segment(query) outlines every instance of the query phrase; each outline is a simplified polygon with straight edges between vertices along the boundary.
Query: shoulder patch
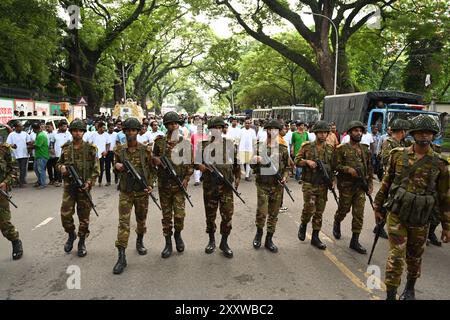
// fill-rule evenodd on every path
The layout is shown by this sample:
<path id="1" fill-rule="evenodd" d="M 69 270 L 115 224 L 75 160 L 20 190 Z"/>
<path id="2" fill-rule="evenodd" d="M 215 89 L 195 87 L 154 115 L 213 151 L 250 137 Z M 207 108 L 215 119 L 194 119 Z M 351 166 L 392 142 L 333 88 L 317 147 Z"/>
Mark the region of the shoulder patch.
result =
<path id="1" fill-rule="evenodd" d="M 302 143 L 301 147 L 302 147 L 311 143 L 310 141 L 306 141 Z"/>
<path id="2" fill-rule="evenodd" d="M 68 141 L 64 143 L 61 148 L 64 148 L 68 146 L 72 143 L 72 141 Z"/>
<path id="3" fill-rule="evenodd" d="M 342 143 L 338 145 L 337 144 L 336 149 L 338 149 L 342 148 L 345 144 L 342 144 Z"/>
<path id="4" fill-rule="evenodd" d="M 398 148 L 393 148 L 390 152 L 391 155 L 397 153 L 402 152 L 406 149 L 403 147 L 396 147 Z"/>

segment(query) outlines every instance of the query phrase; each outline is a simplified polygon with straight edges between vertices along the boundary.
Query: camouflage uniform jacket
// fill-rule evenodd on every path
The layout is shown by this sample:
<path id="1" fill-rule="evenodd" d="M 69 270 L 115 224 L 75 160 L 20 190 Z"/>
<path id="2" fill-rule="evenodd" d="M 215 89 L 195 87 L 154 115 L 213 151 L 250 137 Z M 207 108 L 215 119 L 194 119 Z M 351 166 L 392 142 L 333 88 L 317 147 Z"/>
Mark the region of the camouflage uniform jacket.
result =
<path id="1" fill-rule="evenodd" d="M 13 159 L 11 155 L 12 149 L 10 145 L 6 143 L 2 143 L 0 146 L 0 183 L 5 183 L 8 187 L 9 190 L 11 190 L 11 186 L 17 178 L 16 173 L 16 168 L 14 164 Z"/>
<path id="2" fill-rule="evenodd" d="M 362 144 L 358 144 L 357 147 L 359 147 L 361 151 L 360 153 L 349 143 L 339 145 L 336 149 L 336 171 L 338 172 L 337 181 L 338 179 L 338 184 L 352 186 L 357 179 L 352 177 L 348 172 L 349 168 L 353 168 L 356 170 L 357 168 L 361 169 L 362 173 L 366 179 L 369 187 L 373 187 L 373 169 L 372 165 L 371 156 L 368 146 Z"/>
<path id="3" fill-rule="evenodd" d="M 119 163 L 123 164 L 125 160 L 129 161 L 137 171 L 144 179 L 147 184 L 151 186 L 154 182 L 155 172 L 152 165 L 152 161 L 151 146 L 145 145 L 138 142 L 136 149 L 131 153 L 127 144 L 128 143 L 117 145 L 114 149 L 114 164 Z M 120 180 L 119 185 L 119 190 L 123 192 L 130 192 L 134 191 L 137 192 L 144 191 L 143 186 L 139 182 L 134 180 L 132 176 L 126 171 L 119 172 L 114 168 L 115 172 L 119 175 Z"/>
<path id="4" fill-rule="evenodd" d="M 184 140 L 182 136 L 179 136 L 178 140 L 175 144 L 175 148 L 183 143 L 183 148 L 180 150 L 178 150 L 178 156 L 182 157 L 186 156 L 183 154 L 187 149 L 190 154 L 188 158 L 190 163 L 175 164 L 172 160 L 172 164 L 176 172 L 178 177 L 181 181 L 186 178 L 189 178 L 193 173 L 194 166 L 192 160 L 192 148 L 190 142 Z M 173 149 L 171 152 L 169 149 L 168 143 L 169 137 L 169 132 L 163 137 L 159 136 L 155 139 L 153 150 L 153 156 L 158 157 L 165 156 L 171 161 Z M 161 187 L 166 184 L 170 182 L 173 186 L 175 184 L 169 180 L 170 178 L 162 166 L 157 169 L 158 182 L 158 186 Z"/>
<path id="5" fill-rule="evenodd" d="M 61 166 L 73 165 L 84 182 L 87 182 L 91 185 L 93 185 L 100 174 L 99 163 L 97 156 L 97 148 L 95 145 L 82 141 L 81 144 L 80 149 L 75 150 L 74 146 L 72 141 L 65 143 L 62 147 L 62 152 L 57 164 L 57 170 L 61 171 Z M 64 186 L 69 186 L 72 182 L 69 175 L 64 175 Z"/>
<path id="6" fill-rule="evenodd" d="M 416 194 L 426 194 L 430 189 L 437 193 L 438 206 L 436 211 L 435 211 L 445 230 L 450 230 L 450 198 L 448 194 L 449 186 L 449 174 L 447 161 L 439 157 L 439 155 L 430 148 L 426 156 L 432 157 L 433 161 L 428 161 L 411 172 L 406 187 L 406 191 Z M 392 150 L 386 173 L 383 178 L 381 186 L 375 198 L 374 203 L 375 208 L 380 211 L 385 203 L 394 184 L 401 185 L 402 172 L 404 165 L 404 157 L 406 152 L 409 168 L 415 164 L 418 160 L 412 146 L 405 148 L 397 148 Z"/>
<path id="7" fill-rule="evenodd" d="M 261 163 L 254 163 L 250 164 L 251 167 L 256 175 L 256 183 L 266 185 L 277 185 L 278 183 L 275 178 L 276 173 L 270 174 L 270 170 L 264 171 L 261 169 L 265 168 L 269 169 L 271 167 L 270 163 L 265 163 L 264 161 Z M 287 146 L 280 144 L 276 144 L 279 149 L 278 160 L 278 165 L 274 164 L 277 169 L 279 174 L 284 178 L 287 179 L 289 172 L 289 156 Z M 263 152 L 267 151 L 267 155 L 270 157 L 272 154 L 272 148 L 267 144 L 267 140 L 266 142 L 257 143 L 255 148 L 256 152 L 256 155 L 263 155 Z"/>
<path id="8" fill-rule="evenodd" d="M 219 149 L 224 158 L 220 159 L 221 163 L 217 164 L 216 161 L 219 161 L 219 159 L 213 159 L 216 167 L 223 175 L 228 181 L 233 182 L 235 177 L 240 177 L 241 173 L 240 166 L 238 162 L 238 158 L 236 149 L 234 146 L 233 140 L 224 138 L 222 140 L 223 144 L 217 143 L 212 142 L 210 139 L 201 141 L 201 149 L 199 145 L 196 150 L 196 162 L 201 160 L 204 165 L 207 152 L 211 152 L 211 157 L 214 157 L 217 149 Z M 202 174 L 202 178 L 204 185 L 214 185 L 220 182 L 214 177 L 213 173 L 207 170 Z M 215 148 L 210 151 L 208 150 L 215 145 Z M 195 165 L 195 169 L 198 169 L 198 165 Z"/>
<path id="9" fill-rule="evenodd" d="M 334 148 L 330 145 L 324 142 L 321 149 L 317 148 L 316 142 L 310 142 L 308 141 L 303 143 L 300 150 L 295 158 L 295 164 L 299 165 L 301 161 L 308 160 L 322 160 L 327 171 L 329 176 L 332 178 L 333 176 L 333 171 L 335 166 L 334 162 L 335 162 L 333 155 Z M 302 174 L 302 180 L 306 182 L 311 183 L 315 185 L 324 184 L 323 175 L 317 166 L 314 170 L 307 165 L 305 165 Z"/>

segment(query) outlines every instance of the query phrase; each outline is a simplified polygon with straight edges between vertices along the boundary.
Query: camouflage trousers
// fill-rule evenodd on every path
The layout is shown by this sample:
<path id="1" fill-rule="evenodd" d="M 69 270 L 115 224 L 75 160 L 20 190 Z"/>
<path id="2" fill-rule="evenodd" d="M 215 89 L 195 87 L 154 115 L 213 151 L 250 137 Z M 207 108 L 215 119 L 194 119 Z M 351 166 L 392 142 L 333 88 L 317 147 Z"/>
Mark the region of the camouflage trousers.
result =
<path id="1" fill-rule="evenodd" d="M 322 185 L 313 185 L 310 183 L 304 182 L 302 188 L 304 203 L 304 205 L 301 217 L 301 222 L 304 224 L 308 224 L 312 217 L 312 222 L 313 230 L 321 230 L 322 224 L 322 216 L 326 206 L 328 190 L 326 186 Z"/>
<path id="2" fill-rule="evenodd" d="M 216 226 L 215 222 L 218 208 L 220 210 L 221 220 L 220 229 L 220 233 L 224 235 L 229 235 L 232 228 L 232 218 L 234 210 L 234 206 L 233 191 L 224 185 L 222 184 L 214 185 L 203 184 L 203 196 L 205 209 L 206 221 L 206 233 L 214 233 L 216 230 Z"/>
<path id="3" fill-rule="evenodd" d="M 10 241 L 13 241 L 19 239 L 19 234 L 17 230 L 11 222 L 10 223 L 11 218 L 11 214 L 10 210 L 9 203 L 5 198 L 1 197 L 0 200 L 0 229 L 4 237 Z"/>
<path id="4" fill-rule="evenodd" d="M 406 260 L 408 274 L 407 275 L 407 279 L 416 279 L 420 277 L 421 269 L 422 255 L 424 251 L 428 234 L 429 225 L 418 227 L 413 227 L 405 225 L 401 223 L 398 215 L 389 213 L 387 219 L 387 227 L 389 238 L 389 243 L 390 247 L 386 267 L 385 284 L 389 287 L 399 287 L 405 261 Z"/>
<path id="5" fill-rule="evenodd" d="M 267 232 L 274 233 L 276 228 L 276 224 L 278 219 L 278 215 L 281 204 L 283 189 L 282 185 L 264 185 L 256 183 L 257 191 L 257 200 L 256 223 L 256 228 L 264 228 L 267 218 Z"/>
<path id="6" fill-rule="evenodd" d="M 158 188 L 159 190 L 160 203 L 162 210 L 162 220 L 163 236 L 171 236 L 173 233 L 173 226 L 176 231 L 182 231 L 184 227 L 185 209 L 185 200 L 183 192 L 175 185 L 170 185 L 166 186 L 162 186 Z"/>
<path id="7" fill-rule="evenodd" d="M 90 203 L 87 196 L 81 192 L 71 193 L 69 188 L 65 187 L 63 193 L 61 208 L 61 219 L 62 225 L 66 233 L 72 233 L 76 230 L 75 226 L 73 216 L 75 212 L 75 204 L 77 207 L 77 213 L 79 220 L 79 224 L 78 237 L 89 237 L 89 222 L 91 207 Z"/>
<path id="8" fill-rule="evenodd" d="M 366 195 L 362 189 L 358 189 L 354 190 L 350 184 L 350 186 L 338 184 L 339 194 L 339 204 L 334 219 L 338 222 L 342 222 L 350 210 L 352 210 L 352 232 L 355 233 L 360 234 L 362 230 L 363 225 L 364 209 L 366 198 L 365 200 Z"/>
<path id="9" fill-rule="evenodd" d="M 147 211 L 148 213 L 149 196 L 144 192 L 122 192 L 122 190 L 119 194 L 119 222 L 117 239 L 115 243 L 115 247 L 120 247 L 127 248 L 130 232 L 130 226 L 131 212 L 134 205 L 136 222 L 137 223 L 136 232 L 138 234 L 145 234 L 147 229 L 146 227 Z"/>

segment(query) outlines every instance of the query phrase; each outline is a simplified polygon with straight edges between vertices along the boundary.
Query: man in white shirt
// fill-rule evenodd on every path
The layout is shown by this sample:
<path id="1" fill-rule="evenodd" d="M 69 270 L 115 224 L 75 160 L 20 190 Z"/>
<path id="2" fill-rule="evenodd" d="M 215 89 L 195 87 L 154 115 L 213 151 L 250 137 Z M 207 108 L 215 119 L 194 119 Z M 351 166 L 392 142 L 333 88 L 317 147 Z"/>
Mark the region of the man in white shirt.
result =
<path id="1" fill-rule="evenodd" d="M 27 147 L 27 143 L 31 141 L 30 137 L 27 133 L 23 131 L 23 126 L 21 121 L 16 121 L 15 127 L 15 131 L 10 133 L 7 138 L 6 143 L 10 144 L 13 149 L 12 153 L 17 162 L 20 174 L 19 179 L 19 187 L 22 187 L 26 185 L 26 177 L 28 166 L 28 160 L 29 156 Z"/>
<path id="2" fill-rule="evenodd" d="M 147 130 L 147 126 L 146 124 L 142 124 L 141 129 L 138 134 L 137 137 L 137 141 L 142 144 L 146 145 L 150 143 L 150 135 L 148 131 Z"/>
<path id="3" fill-rule="evenodd" d="M 264 126 L 260 126 L 258 130 L 257 136 L 257 140 L 260 142 L 265 142 L 267 139 L 267 131 L 262 127 Z"/>
<path id="4" fill-rule="evenodd" d="M 371 147 L 371 145 L 375 142 L 371 133 L 367 133 L 367 130 L 363 135 L 360 143 L 363 144 L 367 145 L 370 149 Z M 342 140 L 341 144 L 349 143 L 350 139 L 350 136 L 347 134 Z"/>
<path id="5" fill-rule="evenodd" d="M 46 123 L 46 128 L 48 141 L 49 157 L 49 158 L 46 165 L 47 171 L 47 173 L 49 177 L 49 185 L 54 185 L 56 182 L 57 169 L 56 168 L 57 159 L 55 153 L 55 140 L 56 135 L 54 131 L 53 122 L 50 121 Z"/>
<path id="6" fill-rule="evenodd" d="M 227 134 L 229 138 L 233 140 L 236 145 L 238 144 L 241 132 L 241 128 L 239 128 L 237 119 L 236 118 L 232 118 L 231 121 L 231 125 L 228 130 L 228 132 Z"/>
<path id="7" fill-rule="evenodd" d="M 105 164 L 107 153 L 107 146 L 109 143 L 108 134 L 105 133 L 105 125 L 103 121 L 99 121 L 97 125 L 97 131 L 92 133 L 92 134 L 88 141 L 96 146 L 98 151 L 97 156 L 100 162 L 100 166 L 99 185 L 100 188 L 102 186 L 102 182 L 103 174 L 105 170 Z M 110 185 L 110 182 L 105 185 L 108 186 Z"/>
<path id="8" fill-rule="evenodd" d="M 243 164 L 245 171 L 245 180 L 250 182 L 250 161 L 253 155 L 253 144 L 256 142 L 257 138 L 255 130 L 251 128 L 251 120 L 246 118 L 244 128 L 242 128 L 239 140 L 239 159 L 241 164 Z"/>
<path id="9" fill-rule="evenodd" d="M 118 133 L 114 131 L 114 123 L 108 123 L 108 130 L 107 134 L 108 140 L 108 149 L 105 164 L 105 173 L 106 177 L 107 185 L 111 185 L 111 170 L 114 158 L 114 149 L 117 143 L 117 137 Z M 115 184 L 119 183 L 118 182 L 118 177 L 116 173 L 114 171 L 115 180 Z"/>
<path id="10" fill-rule="evenodd" d="M 62 149 L 62 146 L 68 142 L 72 141 L 72 136 L 68 129 L 68 125 L 67 121 L 63 120 L 58 123 L 58 130 L 55 135 L 55 143 L 54 145 L 56 161 L 56 163 L 61 156 Z M 60 187 L 62 183 L 62 178 L 60 173 L 57 169 L 55 175 L 55 187 Z"/>
<path id="11" fill-rule="evenodd" d="M 164 133 L 158 129 L 158 122 L 155 120 L 154 120 L 150 122 L 150 125 L 151 129 L 149 132 L 150 144 L 154 144 L 153 143 L 157 136 L 164 136 Z"/>

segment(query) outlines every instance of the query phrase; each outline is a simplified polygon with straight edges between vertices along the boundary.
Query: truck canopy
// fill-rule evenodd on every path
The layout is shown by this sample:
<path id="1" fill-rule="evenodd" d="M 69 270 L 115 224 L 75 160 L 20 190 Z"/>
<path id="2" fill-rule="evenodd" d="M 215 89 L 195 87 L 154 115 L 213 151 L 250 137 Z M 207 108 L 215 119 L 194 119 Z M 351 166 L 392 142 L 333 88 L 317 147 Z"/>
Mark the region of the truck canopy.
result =
<path id="1" fill-rule="evenodd" d="M 350 121 L 354 120 L 358 120 L 364 123 L 367 123 L 369 113 L 376 105 L 377 101 L 383 101 L 384 104 L 397 103 L 418 104 L 422 104 L 423 100 L 422 96 L 416 94 L 397 91 L 373 91 L 371 92 L 363 92 L 326 96 L 324 99 L 324 104 L 322 118 L 328 122 L 335 121 L 338 132 L 343 132 Z"/>

